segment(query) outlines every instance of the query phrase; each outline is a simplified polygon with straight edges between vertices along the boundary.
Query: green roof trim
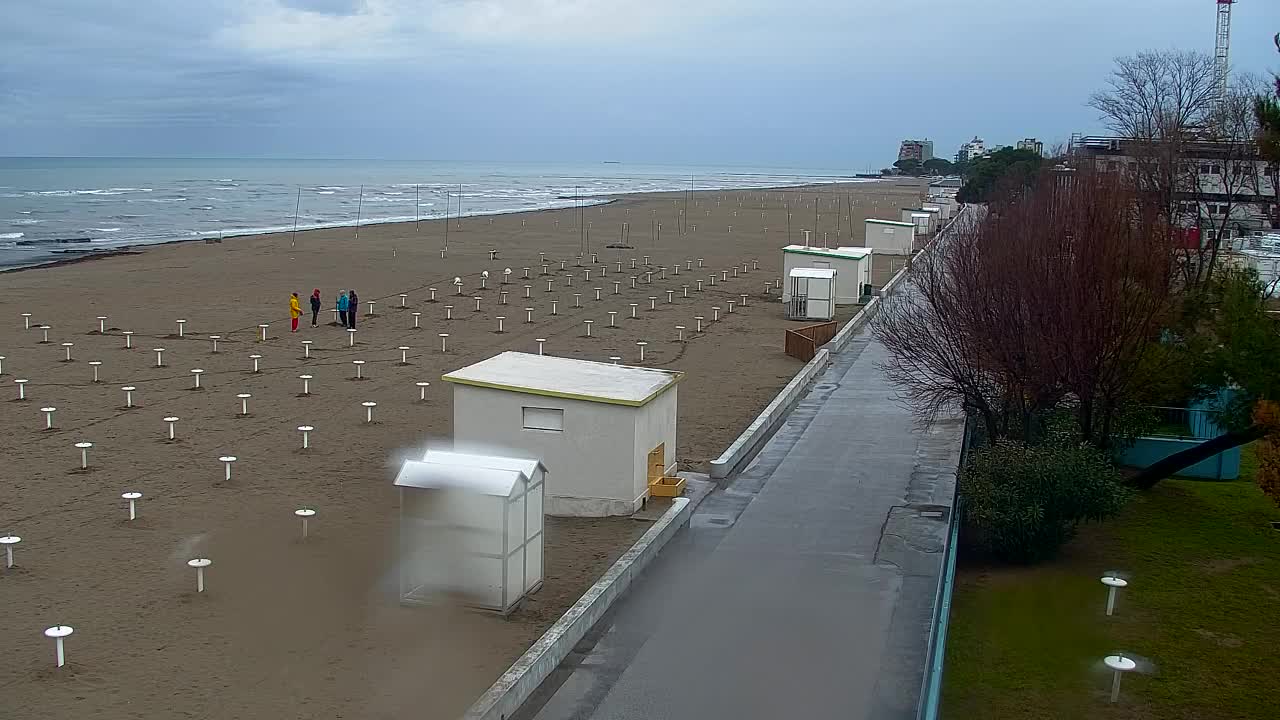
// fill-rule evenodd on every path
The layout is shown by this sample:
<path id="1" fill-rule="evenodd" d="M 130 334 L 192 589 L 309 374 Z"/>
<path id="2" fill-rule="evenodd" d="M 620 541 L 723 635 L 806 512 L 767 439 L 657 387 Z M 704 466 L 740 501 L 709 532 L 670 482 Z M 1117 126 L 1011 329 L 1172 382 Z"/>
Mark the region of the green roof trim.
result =
<path id="1" fill-rule="evenodd" d="M 887 220 L 873 219 L 866 219 L 865 222 L 868 223 L 897 226 L 910 227 L 915 227 L 914 223 Z"/>
<path id="2" fill-rule="evenodd" d="M 860 257 L 856 257 L 851 255 L 819 249 L 803 249 L 783 248 L 783 253 L 789 253 L 806 255 L 810 255 L 849 260 L 862 260 L 866 256 Z M 868 255 L 873 253 L 873 248 L 860 247 L 855 249 L 866 250 Z"/>
<path id="3" fill-rule="evenodd" d="M 676 371 L 661 371 L 671 376 L 671 381 L 663 385 L 641 400 L 626 400 L 595 395 L 581 394 L 543 390 L 515 385 L 458 378 L 447 374 L 442 376 L 443 381 L 476 387 L 508 391 L 540 396 L 634 407 L 642 407 L 684 379 L 684 373 Z"/>

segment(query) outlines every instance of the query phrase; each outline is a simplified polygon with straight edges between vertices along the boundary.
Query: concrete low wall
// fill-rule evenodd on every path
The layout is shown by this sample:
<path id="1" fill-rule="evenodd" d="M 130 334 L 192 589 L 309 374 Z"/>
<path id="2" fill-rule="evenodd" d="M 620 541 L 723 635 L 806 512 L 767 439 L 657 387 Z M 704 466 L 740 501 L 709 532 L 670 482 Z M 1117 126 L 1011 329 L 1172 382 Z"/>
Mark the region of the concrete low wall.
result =
<path id="1" fill-rule="evenodd" d="M 878 312 L 881 301 L 880 297 L 873 297 L 854 317 L 850 319 L 840 331 L 826 346 L 833 353 L 840 353 L 851 339 L 866 322 Z M 895 275 L 894 279 L 903 274 L 904 270 Z"/>
<path id="2" fill-rule="evenodd" d="M 900 270 L 881 288 L 877 297 L 873 297 L 840 331 L 827 346 L 834 354 L 842 351 L 852 337 L 877 313 L 882 302 L 881 298 L 890 294 L 904 281 L 914 261 L 927 251 L 927 246 L 910 258 L 907 265 Z"/>
<path id="3" fill-rule="evenodd" d="M 768 439 L 785 418 L 794 403 L 799 400 L 815 377 L 825 369 L 829 361 L 829 351 L 823 347 L 796 375 L 736 440 L 716 459 L 710 462 L 710 476 L 714 479 L 724 478 L 755 451 L 761 443 Z"/>
<path id="4" fill-rule="evenodd" d="M 633 582 L 677 531 L 688 523 L 695 507 L 709 492 L 711 484 L 704 482 L 693 497 L 676 498 L 668 511 L 537 641 L 474 703 L 464 716 L 464 720 L 504 720 L 517 710 L 568 655 L 577 644 Z"/>

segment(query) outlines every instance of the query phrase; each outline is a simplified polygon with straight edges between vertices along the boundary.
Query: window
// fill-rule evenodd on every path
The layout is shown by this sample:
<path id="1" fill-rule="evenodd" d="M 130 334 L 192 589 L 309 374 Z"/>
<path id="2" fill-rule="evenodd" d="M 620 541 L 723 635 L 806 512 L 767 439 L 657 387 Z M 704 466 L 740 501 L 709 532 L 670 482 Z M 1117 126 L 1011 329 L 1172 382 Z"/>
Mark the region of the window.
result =
<path id="1" fill-rule="evenodd" d="M 564 411 L 560 409 L 531 407 L 522 407 L 523 429 L 563 432 L 563 417 Z"/>

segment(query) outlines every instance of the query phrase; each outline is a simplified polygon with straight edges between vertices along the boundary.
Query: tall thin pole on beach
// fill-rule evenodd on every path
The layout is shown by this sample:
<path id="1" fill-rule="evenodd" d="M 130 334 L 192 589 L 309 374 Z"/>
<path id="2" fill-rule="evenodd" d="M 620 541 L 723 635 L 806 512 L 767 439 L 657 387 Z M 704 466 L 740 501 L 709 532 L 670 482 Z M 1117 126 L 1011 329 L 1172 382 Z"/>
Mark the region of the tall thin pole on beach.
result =
<path id="1" fill-rule="evenodd" d="M 448 239 L 450 220 L 451 198 L 450 192 L 446 188 L 446 209 L 445 222 L 444 250 L 448 250 Z"/>
<path id="2" fill-rule="evenodd" d="M 360 187 L 358 203 L 358 208 L 355 229 L 355 239 L 358 240 L 359 229 L 362 211 L 363 187 L 363 183 Z"/>
<path id="3" fill-rule="evenodd" d="M 417 232 L 419 227 L 419 188 L 418 184 L 415 184 L 415 232 Z"/>
<path id="4" fill-rule="evenodd" d="M 821 193 L 815 194 L 814 205 L 814 214 L 815 216 L 814 231 L 816 237 L 819 232 L 819 204 Z M 823 244 L 824 248 L 826 247 L 826 243 L 824 239 Z"/>
<path id="5" fill-rule="evenodd" d="M 291 248 L 296 247 L 296 237 L 300 207 L 300 197 L 301 189 L 299 185 L 297 189 L 297 199 L 295 207 L 295 216 L 293 225 L 293 229 L 291 237 Z"/>
<path id="6" fill-rule="evenodd" d="M 462 227 L 461 219 L 462 217 L 462 206 L 461 206 L 463 194 L 462 191 L 462 185 L 463 184 L 459 183 L 459 187 L 458 222 L 458 226 L 460 230 Z"/>
<path id="7" fill-rule="evenodd" d="M 842 221 L 842 208 L 840 208 L 840 198 L 838 192 L 835 196 L 835 207 L 837 219 L 837 244 L 838 246 L 841 237 L 843 224 Z"/>
<path id="8" fill-rule="evenodd" d="M 694 174 L 691 172 L 690 183 L 690 188 L 685 198 L 683 218 L 682 221 L 681 233 L 684 234 L 687 232 L 688 222 L 688 204 L 690 196 L 693 194 L 695 185 Z"/>

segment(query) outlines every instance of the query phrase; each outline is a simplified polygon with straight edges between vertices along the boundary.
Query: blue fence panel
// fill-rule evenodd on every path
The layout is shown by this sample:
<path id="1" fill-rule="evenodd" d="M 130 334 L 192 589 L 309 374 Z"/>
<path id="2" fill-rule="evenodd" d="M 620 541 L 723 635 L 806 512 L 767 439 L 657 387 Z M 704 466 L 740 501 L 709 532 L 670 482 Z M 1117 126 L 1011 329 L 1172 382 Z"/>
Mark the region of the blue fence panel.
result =
<path id="1" fill-rule="evenodd" d="M 1121 456 L 1122 464 L 1137 468 L 1145 468 L 1173 454 L 1200 444 L 1204 440 L 1196 438 L 1149 437 L 1140 437 Z M 1237 447 L 1218 454 L 1179 472 L 1178 476 L 1220 480 L 1234 480 L 1239 477 L 1241 448 Z"/>

